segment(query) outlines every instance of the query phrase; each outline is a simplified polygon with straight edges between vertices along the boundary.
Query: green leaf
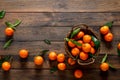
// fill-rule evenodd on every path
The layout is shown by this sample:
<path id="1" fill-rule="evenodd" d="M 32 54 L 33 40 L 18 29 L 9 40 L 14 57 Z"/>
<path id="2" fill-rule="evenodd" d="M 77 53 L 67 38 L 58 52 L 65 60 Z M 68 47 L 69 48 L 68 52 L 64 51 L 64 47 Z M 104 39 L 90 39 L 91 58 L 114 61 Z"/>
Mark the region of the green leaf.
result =
<path id="1" fill-rule="evenodd" d="M 114 66 L 107 62 L 110 68 L 115 69 L 116 69 Z"/>
<path id="2" fill-rule="evenodd" d="M 21 20 L 16 20 L 16 22 L 12 25 L 15 27 L 17 27 L 21 22 Z"/>
<path id="3" fill-rule="evenodd" d="M 3 10 L 0 12 L 0 19 L 4 18 L 6 12 Z"/>
<path id="4" fill-rule="evenodd" d="M 88 52 L 89 58 L 95 58 L 95 56 L 93 54 L 89 53 Z"/>
<path id="5" fill-rule="evenodd" d="M 49 45 L 51 44 L 51 41 L 47 39 L 45 39 L 44 42 Z"/>
<path id="6" fill-rule="evenodd" d="M 11 57 L 9 54 L 8 56 L 6 56 L 4 57 L 4 61 L 9 61 Z"/>
<path id="7" fill-rule="evenodd" d="M 50 69 L 50 73 L 56 72 L 58 70 L 57 67 L 53 67 Z"/>
<path id="8" fill-rule="evenodd" d="M 8 48 L 11 44 L 13 40 L 14 39 L 11 39 L 9 40 L 5 43 L 3 47 L 4 49 Z"/>
<path id="9" fill-rule="evenodd" d="M 110 28 L 112 27 L 113 23 L 113 21 L 109 21 L 111 22 L 108 22 L 104 25 L 107 26 Z"/>
<path id="10" fill-rule="evenodd" d="M 69 41 L 70 41 L 76 45 L 78 46 L 82 46 L 82 44 L 74 40 L 67 38 L 64 39 L 68 42 Z"/>
<path id="11" fill-rule="evenodd" d="M 117 51 L 119 57 L 120 55 L 120 50 L 118 48 Z"/>
<path id="12" fill-rule="evenodd" d="M 40 56 L 42 56 L 46 54 L 49 50 L 43 50 L 40 52 Z"/>
<path id="13" fill-rule="evenodd" d="M 16 29 L 13 24 L 9 22 L 5 22 L 6 26 L 11 28 L 15 30 Z"/>
<path id="14" fill-rule="evenodd" d="M 70 36 L 70 38 L 73 38 L 80 30 L 80 28 L 76 28 L 78 29 L 73 30 Z"/>
<path id="15" fill-rule="evenodd" d="M 107 58 L 107 54 L 106 53 L 101 62 L 102 63 L 104 63 L 105 62 Z"/>
<path id="16" fill-rule="evenodd" d="M 92 39 L 93 43 L 94 41 L 95 47 L 97 50 L 100 46 L 100 42 L 96 37 L 92 36 L 91 35 Z"/>

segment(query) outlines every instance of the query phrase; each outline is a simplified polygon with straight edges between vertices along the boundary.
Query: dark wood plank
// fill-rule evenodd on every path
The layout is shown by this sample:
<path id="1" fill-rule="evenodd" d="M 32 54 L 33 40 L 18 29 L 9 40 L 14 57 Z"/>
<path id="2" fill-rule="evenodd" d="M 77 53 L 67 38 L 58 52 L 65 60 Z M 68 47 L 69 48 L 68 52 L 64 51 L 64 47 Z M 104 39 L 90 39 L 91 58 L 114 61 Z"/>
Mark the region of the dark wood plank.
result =
<path id="1" fill-rule="evenodd" d="M 36 1 L 30 0 L 19 0 L 15 1 L 17 0 L 10 1 L 6 0 L 4 1 L 0 1 L 0 6 L 1 4 L 0 10 L 3 9 L 4 9 L 8 12 L 119 12 L 120 10 L 120 2 L 117 0 L 99 0 L 101 1 L 97 0 L 92 1 L 86 0 L 73 0 L 75 1 L 71 0 L 56 0 L 58 1 L 54 0 L 34 0 Z"/>
<path id="2" fill-rule="evenodd" d="M 0 10 L 4 9 L 5 10 L 8 12 L 53 12 L 54 10 L 53 11 L 53 6 L 55 3 L 54 4 L 55 0 L 50 0 L 52 1 L 48 0 L 44 1 L 45 0 L 34 0 L 36 1 L 30 0 L 16 0 L 18 1 L 15 0 L 11 1 L 8 0 L 4 1 L 0 1 L 0 6 L 1 4 Z"/>
<path id="3" fill-rule="evenodd" d="M 50 70 L 29 70 L 25 69 L 23 70 L 12 70 L 9 72 L 4 72 L 0 71 L 0 78 L 6 80 L 14 80 L 12 79 L 16 80 L 20 79 L 21 80 L 21 76 L 23 76 L 22 79 L 25 80 L 35 80 L 33 79 L 38 80 L 62 80 L 60 79 L 65 80 L 67 79 L 72 80 L 97 80 L 95 79 L 100 80 L 107 80 L 105 79 L 111 80 L 115 80 L 113 79 L 119 80 L 119 74 L 120 70 L 116 71 L 117 72 L 113 72 L 109 71 L 108 73 L 100 73 L 100 70 L 84 70 L 83 73 L 83 77 L 80 79 L 78 79 L 74 78 L 73 73 L 73 71 L 69 70 L 63 71 L 59 71 L 52 74 L 48 71 Z"/>

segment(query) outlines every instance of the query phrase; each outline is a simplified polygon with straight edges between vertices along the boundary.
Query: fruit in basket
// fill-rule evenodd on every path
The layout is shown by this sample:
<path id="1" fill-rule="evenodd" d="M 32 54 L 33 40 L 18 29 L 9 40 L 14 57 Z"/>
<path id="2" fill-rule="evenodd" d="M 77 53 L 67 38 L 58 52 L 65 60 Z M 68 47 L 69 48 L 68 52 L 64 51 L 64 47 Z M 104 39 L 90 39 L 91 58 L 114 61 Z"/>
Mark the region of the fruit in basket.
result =
<path id="1" fill-rule="evenodd" d="M 27 58 L 28 56 L 28 50 L 24 49 L 21 49 L 19 52 L 19 56 L 22 58 Z"/>
<path id="2" fill-rule="evenodd" d="M 52 51 L 53 52 L 50 52 L 48 56 L 49 58 L 49 60 L 56 60 L 57 58 L 57 53 Z"/>
<path id="3" fill-rule="evenodd" d="M 85 43 L 89 43 L 91 40 L 91 36 L 87 34 L 83 36 L 83 42 Z"/>
<path id="4" fill-rule="evenodd" d="M 84 73 L 80 70 L 78 69 L 74 71 L 74 74 L 75 78 L 82 78 L 83 74 Z"/>
<path id="5" fill-rule="evenodd" d="M 44 61 L 43 57 L 41 56 L 35 56 L 34 59 L 34 64 L 37 65 L 42 65 Z"/>
<path id="6" fill-rule="evenodd" d="M 65 50 L 66 52 L 69 56 L 71 58 L 74 60 L 76 60 L 78 64 L 85 65 L 87 65 L 92 63 L 96 60 L 92 57 L 98 52 L 100 45 L 100 41 L 99 41 L 97 36 L 96 35 L 93 31 L 93 30 L 88 27 L 88 26 L 81 24 L 83 25 L 78 25 L 72 28 L 71 32 L 69 33 L 65 39 Z M 70 42 L 74 45 L 71 47 L 69 41 Z"/>
<path id="7" fill-rule="evenodd" d="M 79 56 L 81 60 L 87 60 L 88 58 L 88 53 L 82 52 L 80 52 Z"/>
<path id="8" fill-rule="evenodd" d="M 69 48 L 70 47 L 75 47 L 75 44 L 70 41 L 68 41 Z"/>
<path id="9" fill-rule="evenodd" d="M 2 63 L 2 68 L 5 72 L 6 71 L 10 70 L 11 66 L 12 65 L 8 62 L 6 61 Z"/>
<path id="10" fill-rule="evenodd" d="M 57 55 L 57 61 L 60 62 L 64 62 L 65 58 L 65 55 L 62 53 L 61 53 Z"/>
<path id="11" fill-rule="evenodd" d="M 80 52 L 80 50 L 76 47 L 74 48 L 73 49 L 72 47 L 71 52 L 73 56 L 77 56 Z"/>

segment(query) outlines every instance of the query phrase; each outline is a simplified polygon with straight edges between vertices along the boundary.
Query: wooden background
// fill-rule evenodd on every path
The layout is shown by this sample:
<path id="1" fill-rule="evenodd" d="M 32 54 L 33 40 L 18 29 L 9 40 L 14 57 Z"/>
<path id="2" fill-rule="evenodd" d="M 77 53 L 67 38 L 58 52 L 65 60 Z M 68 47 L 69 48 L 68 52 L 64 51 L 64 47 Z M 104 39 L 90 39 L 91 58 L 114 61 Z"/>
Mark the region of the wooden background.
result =
<path id="1" fill-rule="evenodd" d="M 78 80 L 80 80 L 120 80 L 120 57 L 118 57 L 117 52 L 117 44 L 120 40 L 120 1 L 118 0 L 0 0 L 0 10 L 4 10 L 3 9 L 7 12 L 4 18 L 5 19 L 0 19 L 0 55 L 12 55 L 14 59 L 13 63 L 12 64 L 12 68 L 9 72 L 5 72 L 2 70 L 0 70 L 0 79 L 3 80 L 77 80 L 77 79 L 74 78 L 73 73 L 74 69 L 79 68 L 83 70 L 83 78 Z M 109 21 L 114 21 L 114 24 L 111 31 L 114 35 L 114 39 L 110 47 L 108 48 L 106 44 L 102 41 L 101 42 L 100 52 L 96 62 L 93 64 L 89 66 L 84 66 L 86 67 L 75 65 L 77 66 L 68 66 L 66 70 L 64 71 L 57 71 L 51 74 L 50 71 L 50 63 L 47 56 L 48 54 L 45 55 L 45 61 L 42 67 L 40 68 L 36 68 L 33 62 L 33 57 L 38 54 L 41 50 L 45 49 L 49 49 L 51 51 L 55 51 L 58 53 L 65 53 L 64 46 L 64 38 L 73 25 L 81 23 L 85 23 L 98 33 L 98 34 L 100 38 L 99 28 L 105 23 Z M 6 26 L 5 25 L 5 21 L 9 21 L 13 22 L 17 19 L 22 20 L 22 23 L 18 26 L 14 36 L 14 41 L 10 47 L 4 51 L 3 46 L 5 42 L 5 38 L 4 31 Z M 112 65 L 116 67 L 117 71 L 109 71 L 106 73 L 101 73 L 99 69 L 100 62 L 105 53 L 109 54 L 108 55 L 108 60 Z M 19 57 L 18 55 L 18 51 L 23 48 L 24 48 L 28 49 L 30 53 L 27 61 L 22 62 Z M 44 39 L 48 39 L 51 40 L 52 44 L 48 45 L 43 42 Z"/>

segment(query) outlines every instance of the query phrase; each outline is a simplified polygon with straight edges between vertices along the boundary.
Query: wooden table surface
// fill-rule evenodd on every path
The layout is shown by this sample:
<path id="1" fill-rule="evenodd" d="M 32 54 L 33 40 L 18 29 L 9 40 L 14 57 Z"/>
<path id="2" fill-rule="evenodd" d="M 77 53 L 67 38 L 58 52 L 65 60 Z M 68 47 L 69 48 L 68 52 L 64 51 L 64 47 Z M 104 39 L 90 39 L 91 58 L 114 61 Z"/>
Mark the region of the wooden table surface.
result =
<path id="1" fill-rule="evenodd" d="M 117 52 L 117 45 L 120 40 L 120 1 L 118 0 L 0 0 L 0 10 L 5 10 L 6 12 L 4 19 L 0 19 L 0 55 L 12 55 L 13 57 L 12 67 L 10 71 L 9 72 L 5 72 L 2 70 L 0 70 L 0 80 L 77 80 L 73 75 L 73 71 L 78 68 L 83 70 L 83 76 L 80 80 L 120 80 L 120 57 L 118 57 Z M 51 64 L 50 63 L 48 58 L 48 54 L 45 54 L 45 61 L 42 67 L 38 68 L 34 65 L 33 61 L 33 57 L 38 54 L 41 50 L 48 49 L 51 51 L 55 51 L 58 53 L 65 53 L 64 46 L 64 38 L 73 25 L 81 23 L 87 24 L 89 26 L 98 33 L 99 38 L 100 37 L 99 28 L 105 23 L 111 21 L 115 21 L 111 30 L 114 35 L 114 39 L 108 49 L 107 45 L 102 41 L 101 40 L 100 52 L 95 63 L 91 65 L 87 66 L 78 66 L 80 65 L 72 66 L 67 66 L 67 69 L 64 71 L 57 71 L 53 73 L 50 73 Z M 18 26 L 14 36 L 14 41 L 8 49 L 4 50 L 3 46 L 5 42 L 5 38 L 4 31 L 6 27 L 5 25 L 5 21 L 8 21 L 13 22 L 17 19 L 22 20 L 22 23 Z M 108 55 L 108 61 L 118 70 L 114 71 L 110 71 L 110 70 L 106 73 L 101 73 L 99 69 L 100 62 L 105 53 L 109 54 Z M 27 60 L 28 61 L 21 61 L 18 55 L 19 50 L 23 48 L 25 48 L 30 51 L 29 52 L 29 56 Z M 47 39 L 51 40 L 52 45 L 48 45 L 42 40 Z"/>

